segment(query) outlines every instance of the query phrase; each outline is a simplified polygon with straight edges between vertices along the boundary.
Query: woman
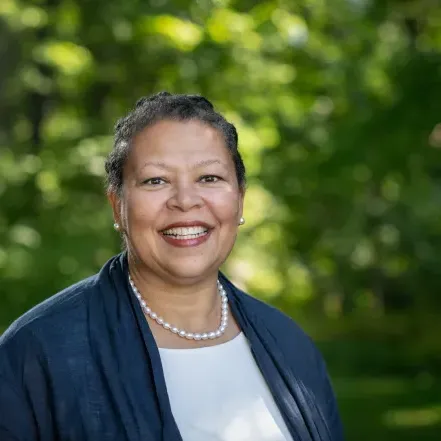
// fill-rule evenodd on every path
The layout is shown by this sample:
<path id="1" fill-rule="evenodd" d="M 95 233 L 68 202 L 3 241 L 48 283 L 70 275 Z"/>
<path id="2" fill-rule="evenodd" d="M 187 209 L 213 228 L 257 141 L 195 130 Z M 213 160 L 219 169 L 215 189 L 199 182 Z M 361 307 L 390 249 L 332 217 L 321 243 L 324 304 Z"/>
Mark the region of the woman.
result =
<path id="1" fill-rule="evenodd" d="M 116 124 L 115 145 L 106 163 L 108 195 L 113 211 L 115 227 L 123 237 L 126 251 L 108 261 L 99 273 L 68 288 L 34 308 L 16 321 L 0 339 L 0 441 L 100 440 L 105 441 L 218 441 L 276 441 L 343 440 L 335 401 L 322 359 L 312 343 L 288 316 L 238 290 L 219 270 L 233 247 L 239 225 L 243 223 L 242 212 L 245 189 L 245 169 L 237 147 L 236 129 L 214 110 L 210 102 L 201 96 L 173 95 L 164 92 L 141 100 L 134 110 Z"/>

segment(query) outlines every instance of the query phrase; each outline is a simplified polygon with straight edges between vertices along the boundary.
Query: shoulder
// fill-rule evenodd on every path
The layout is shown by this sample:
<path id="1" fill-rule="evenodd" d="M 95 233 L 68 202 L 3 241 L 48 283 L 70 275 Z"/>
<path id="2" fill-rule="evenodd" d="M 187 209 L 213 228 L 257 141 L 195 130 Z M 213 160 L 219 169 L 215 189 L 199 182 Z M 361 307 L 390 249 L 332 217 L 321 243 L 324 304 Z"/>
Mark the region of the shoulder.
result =
<path id="1" fill-rule="evenodd" d="M 250 317 L 254 322 L 255 327 L 265 327 L 271 337 L 270 343 L 271 351 L 276 350 L 286 363 L 285 367 L 296 373 L 296 378 L 300 379 L 303 386 L 307 390 L 309 395 L 313 396 L 324 414 L 327 415 L 335 433 L 340 433 L 341 429 L 335 397 L 329 377 L 325 361 L 320 352 L 312 340 L 293 319 L 278 309 L 242 291 L 236 289 L 247 311 L 251 313 Z"/>
<path id="2" fill-rule="evenodd" d="M 74 323 L 81 315 L 85 313 L 85 307 L 88 297 L 94 292 L 94 288 L 96 284 L 96 275 L 95 275 L 68 287 L 35 306 L 13 322 L 0 337 L 0 352 L 7 347 L 21 345 L 34 336 L 44 338 L 46 333 L 54 333 L 61 326 L 65 329 Z"/>
<path id="3" fill-rule="evenodd" d="M 236 292 L 247 311 L 247 313 L 257 328 L 264 327 L 271 337 L 273 347 L 277 347 L 290 366 L 296 366 L 296 368 L 305 378 L 318 375 L 319 376 L 326 374 L 326 367 L 325 362 L 320 352 L 310 336 L 289 316 L 277 308 L 234 287 Z"/>
<path id="4" fill-rule="evenodd" d="M 310 346 L 315 346 L 312 340 L 297 323 L 297 322 L 279 309 L 261 300 L 256 298 L 249 294 L 236 288 L 248 310 L 251 311 L 255 319 L 262 323 L 278 341 L 289 339 L 291 343 L 295 341 L 295 342 Z"/>

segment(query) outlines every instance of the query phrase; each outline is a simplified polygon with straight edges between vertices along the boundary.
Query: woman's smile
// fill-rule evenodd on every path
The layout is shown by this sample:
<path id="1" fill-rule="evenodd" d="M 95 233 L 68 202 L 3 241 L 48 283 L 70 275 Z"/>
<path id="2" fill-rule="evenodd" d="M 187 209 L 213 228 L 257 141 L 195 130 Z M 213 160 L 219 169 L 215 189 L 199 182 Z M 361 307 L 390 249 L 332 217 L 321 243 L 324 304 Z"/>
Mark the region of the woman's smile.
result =
<path id="1" fill-rule="evenodd" d="M 186 247 L 195 247 L 201 245 L 209 239 L 213 228 L 202 222 L 180 222 L 169 226 L 160 232 L 161 236 L 167 243 L 175 247 L 183 248 Z"/>

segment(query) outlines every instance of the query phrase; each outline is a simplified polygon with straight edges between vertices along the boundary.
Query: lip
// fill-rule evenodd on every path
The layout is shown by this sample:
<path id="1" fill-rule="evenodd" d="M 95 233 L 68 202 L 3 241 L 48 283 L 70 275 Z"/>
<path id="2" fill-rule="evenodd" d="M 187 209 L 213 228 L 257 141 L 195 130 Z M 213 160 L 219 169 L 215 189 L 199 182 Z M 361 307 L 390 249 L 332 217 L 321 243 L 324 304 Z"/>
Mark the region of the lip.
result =
<path id="1" fill-rule="evenodd" d="M 160 231 L 162 237 L 168 244 L 178 248 L 196 247 L 207 241 L 211 235 L 212 231 L 214 227 L 202 221 L 192 220 L 194 221 L 183 221 L 169 224 L 165 228 Z M 189 239 L 177 239 L 173 237 L 162 234 L 164 230 L 165 231 L 172 228 L 179 228 L 182 227 L 182 228 L 189 227 L 202 227 L 207 229 L 206 234 L 200 237 Z"/>
<path id="2" fill-rule="evenodd" d="M 205 222 L 194 220 L 196 221 L 185 221 L 173 223 L 168 225 L 164 228 L 159 231 L 162 232 L 168 230 L 172 228 L 177 228 L 184 227 L 182 228 L 189 227 L 195 227 L 200 226 L 205 228 L 210 231 L 213 227 Z"/>
<path id="3" fill-rule="evenodd" d="M 161 236 L 165 242 L 174 247 L 181 248 L 187 248 L 196 247 L 204 243 L 208 240 L 212 233 L 212 229 L 208 229 L 206 233 L 202 236 L 194 238 L 184 239 L 178 239 L 172 236 L 168 236 L 163 234 Z"/>

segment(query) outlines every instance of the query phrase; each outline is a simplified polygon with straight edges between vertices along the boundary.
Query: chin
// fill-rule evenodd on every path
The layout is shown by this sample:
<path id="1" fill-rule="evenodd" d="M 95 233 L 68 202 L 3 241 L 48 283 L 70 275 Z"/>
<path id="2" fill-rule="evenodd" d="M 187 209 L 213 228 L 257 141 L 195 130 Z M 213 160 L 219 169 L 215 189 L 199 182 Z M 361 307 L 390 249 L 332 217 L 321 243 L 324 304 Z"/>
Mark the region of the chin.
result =
<path id="1" fill-rule="evenodd" d="M 211 275 L 215 272 L 217 272 L 220 265 L 215 265 L 215 262 L 211 265 L 206 261 L 204 262 L 194 262 L 182 263 L 174 265 L 169 265 L 166 269 L 167 273 L 171 275 L 175 279 L 181 282 L 186 283 L 190 283 L 201 280 Z"/>

